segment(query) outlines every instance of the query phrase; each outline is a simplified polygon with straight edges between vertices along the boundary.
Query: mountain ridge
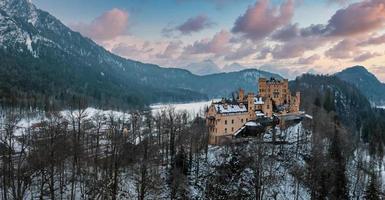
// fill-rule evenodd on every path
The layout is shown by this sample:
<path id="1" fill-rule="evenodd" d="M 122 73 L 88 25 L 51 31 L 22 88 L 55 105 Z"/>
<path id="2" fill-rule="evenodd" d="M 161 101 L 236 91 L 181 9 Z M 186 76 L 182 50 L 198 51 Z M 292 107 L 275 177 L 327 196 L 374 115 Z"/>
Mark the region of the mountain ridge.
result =
<path id="1" fill-rule="evenodd" d="M 356 86 L 371 102 L 375 104 L 379 104 L 383 105 L 385 102 L 385 84 L 379 81 L 377 77 L 373 74 L 368 71 L 364 66 L 357 66 L 359 65 L 342 70 L 342 71 L 335 74 L 337 77 Z"/>
<path id="2" fill-rule="evenodd" d="M 38 9 L 32 4 L 26 1 L 7 0 L 0 3 L 0 56 L 4 62 L 0 63 L 0 86 L 1 102 L 7 104 L 22 103 L 26 106 L 39 106 L 58 101 L 64 106 L 76 96 L 82 96 L 90 101 L 90 104 L 107 106 L 128 105 L 146 105 L 157 102 L 181 102 L 206 99 L 210 97 L 227 96 L 240 87 L 247 87 L 255 92 L 256 88 L 248 86 L 255 84 L 255 78 L 260 76 L 265 77 L 281 77 L 278 75 L 256 70 L 227 73 L 205 76 L 197 76 L 186 70 L 171 68 L 165 68 L 152 64 L 148 64 L 123 58 L 113 54 L 89 39 L 84 37 L 79 33 L 73 31 L 47 12 Z"/>

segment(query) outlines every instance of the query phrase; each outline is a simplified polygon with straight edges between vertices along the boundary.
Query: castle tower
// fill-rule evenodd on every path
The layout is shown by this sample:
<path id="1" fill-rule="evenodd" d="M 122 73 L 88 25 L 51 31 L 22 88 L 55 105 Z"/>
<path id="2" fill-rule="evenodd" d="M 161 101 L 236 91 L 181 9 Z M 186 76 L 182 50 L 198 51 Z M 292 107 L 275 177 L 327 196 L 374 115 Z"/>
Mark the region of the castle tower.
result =
<path id="1" fill-rule="evenodd" d="M 244 100 L 244 90 L 242 89 L 239 90 L 238 103 L 242 103 Z"/>
<path id="2" fill-rule="evenodd" d="M 255 112 L 254 97 L 254 93 L 248 93 L 247 99 L 248 103 L 248 108 L 249 120 L 255 120 L 256 118 Z"/>
<path id="3" fill-rule="evenodd" d="M 299 112 L 301 100 L 300 101 L 301 97 L 300 92 L 296 92 L 296 108 L 295 112 Z"/>
<path id="4" fill-rule="evenodd" d="M 264 78 L 259 78 L 258 82 L 259 96 L 263 97 L 267 97 L 268 92 L 267 89 L 267 80 Z"/>

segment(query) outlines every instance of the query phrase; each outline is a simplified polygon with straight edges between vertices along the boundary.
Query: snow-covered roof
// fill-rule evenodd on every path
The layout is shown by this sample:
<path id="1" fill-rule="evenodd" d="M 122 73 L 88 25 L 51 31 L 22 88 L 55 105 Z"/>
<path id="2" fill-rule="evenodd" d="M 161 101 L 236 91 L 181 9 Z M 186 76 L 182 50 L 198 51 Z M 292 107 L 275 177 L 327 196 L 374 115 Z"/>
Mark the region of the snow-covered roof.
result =
<path id="1" fill-rule="evenodd" d="M 260 126 L 260 124 L 252 121 L 250 121 L 246 123 L 245 126 L 253 127 Z"/>
<path id="2" fill-rule="evenodd" d="M 263 97 L 255 97 L 254 100 L 254 104 L 260 105 L 264 104 L 264 102 L 262 98 Z"/>
<path id="3" fill-rule="evenodd" d="M 243 106 L 241 107 L 238 105 L 231 104 L 226 106 L 223 104 L 215 104 L 214 106 L 218 113 L 226 114 L 228 113 L 232 113 L 247 112 L 247 110 L 246 106 Z"/>
<path id="4" fill-rule="evenodd" d="M 256 111 L 255 113 L 257 117 L 263 117 L 266 115 L 264 113 L 260 111 Z"/>
<path id="5" fill-rule="evenodd" d="M 236 136 L 245 129 L 246 126 L 242 126 L 241 128 L 236 131 L 233 135 Z"/>

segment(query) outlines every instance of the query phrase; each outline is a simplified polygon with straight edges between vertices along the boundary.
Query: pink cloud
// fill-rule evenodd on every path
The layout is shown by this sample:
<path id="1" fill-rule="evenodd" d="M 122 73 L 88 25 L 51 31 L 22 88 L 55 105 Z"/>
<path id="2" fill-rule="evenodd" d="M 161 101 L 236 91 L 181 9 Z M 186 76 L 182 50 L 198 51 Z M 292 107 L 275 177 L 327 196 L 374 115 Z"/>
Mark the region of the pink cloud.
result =
<path id="1" fill-rule="evenodd" d="M 326 28 L 331 36 L 346 36 L 350 35 L 363 34 L 383 27 L 385 23 L 385 0 L 366 0 L 361 2 L 351 4 L 347 8 L 338 10 L 331 18 Z"/>
<path id="2" fill-rule="evenodd" d="M 376 45 L 382 44 L 385 43 L 385 34 L 377 37 L 372 37 L 367 40 L 360 43 L 361 46 Z"/>
<path id="3" fill-rule="evenodd" d="M 288 41 L 299 36 L 300 30 L 298 27 L 298 24 L 289 24 L 284 27 L 278 30 L 273 33 L 272 38 L 273 40 L 282 41 Z"/>
<path id="4" fill-rule="evenodd" d="M 306 58 L 302 58 L 298 59 L 298 62 L 296 63 L 301 64 L 307 65 L 311 64 L 315 64 L 313 63 L 321 58 L 318 54 L 315 54 L 311 56 Z"/>
<path id="5" fill-rule="evenodd" d="M 206 15 L 198 15 L 198 16 L 190 18 L 186 21 L 180 25 L 175 28 L 180 31 L 183 34 L 190 34 L 193 32 L 198 32 L 206 28 L 208 28 L 212 26 L 213 24 Z"/>
<path id="6" fill-rule="evenodd" d="M 181 50 L 182 42 L 180 41 L 173 41 L 169 43 L 166 48 L 163 52 L 156 55 L 158 58 L 165 59 L 169 59 L 175 57 L 177 55 L 178 55 L 180 48 Z"/>
<path id="7" fill-rule="evenodd" d="M 203 54 L 207 53 L 220 54 L 228 51 L 227 47 L 231 38 L 231 34 L 227 31 L 223 30 L 218 33 L 214 35 L 214 36 L 211 40 L 209 39 L 205 39 L 198 41 L 197 41 L 191 45 L 186 46 L 185 49 L 185 53 L 190 54 Z"/>
<path id="8" fill-rule="evenodd" d="M 238 60 L 244 58 L 253 54 L 256 53 L 257 50 L 254 45 L 250 44 L 242 44 L 241 46 L 225 56 L 224 59 L 227 60 Z"/>
<path id="9" fill-rule="evenodd" d="M 273 58 L 278 59 L 287 59 L 302 56 L 306 51 L 315 49 L 322 45 L 324 43 L 324 39 L 316 37 L 308 37 L 300 38 L 300 37 L 289 41 L 280 45 L 276 45 L 271 51 Z"/>
<path id="10" fill-rule="evenodd" d="M 357 45 L 357 41 L 352 39 L 345 39 L 336 44 L 336 45 L 325 52 L 325 55 L 330 58 L 339 59 L 345 59 L 350 58 L 355 54 L 360 53 L 358 48 Z"/>
<path id="11" fill-rule="evenodd" d="M 232 27 L 232 32 L 236 33 L 240 33 L 253 40 L 258 40 L 262 39 L 266 37 L 271 33 L 278 28 L 288 24 L 293 16 L 294 12 L 294 4 L 293 0 L 289 0 L 282 4 L 279 8 L 270 6 L 268 0 L 259 0 L 254 6 L 250 6 L 243 15 L 238 18 L 235 23 L 233 29 Z"/>
<path id="12" fill-rule="evenodd" d="M 98 41 L 103 41 L 113 39 L 119 36 L 124 34 L 128 29 L 129 15 L 127 12 L 116 8 L 108 11 L 104 13 L 100 16 L 94 19 L 90 24 L 80 23 L 70 26 L 75 30 L 86 36 Z"/>
<path id="13" fill-rule="evenodd" d="M 362 62 L 367 60 L 381 55 L 382 54 L 377 53 L 365 52 L 361 54 L 354 58 L 353 60 L 357 62 Z"/>

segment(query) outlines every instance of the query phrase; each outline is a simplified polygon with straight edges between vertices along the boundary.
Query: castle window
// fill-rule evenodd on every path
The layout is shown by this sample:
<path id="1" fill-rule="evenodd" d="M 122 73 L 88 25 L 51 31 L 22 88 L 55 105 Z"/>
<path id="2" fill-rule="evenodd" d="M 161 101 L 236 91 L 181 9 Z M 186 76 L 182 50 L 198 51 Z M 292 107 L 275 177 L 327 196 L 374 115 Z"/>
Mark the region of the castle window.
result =
<path id="1" fill-rule="evenodd" d="M 234 124 L 234 120 L 232 120 L 232 124 Z"/>
<path id="2" fill-rule="evenodd" d="M 246 121 L 248 121 L 248 118 L 246 118 Z"/>
<path id="3" fill-rule="evenodd" d="M 270 109 L 270 107 L 271 106 L 267 105 L 267 109 Z"/>
<path id="4" fill-rule="evenodd" d="M 232 127 L 232 133 L 234 131 L 234 127 Z"/>
<path id="5" fill-rule="evenodd" d="M 225 128 L 225 133 L 227 133 L 227 128 Z"/>
<path id="6" fill-rule="evenodd" d="M 241 121 L 242 124 L 244 122 L 242 118 Z"/>
<path id="7" fill-rule="evenodd" d="M 227 125 L 227 120 L 225 120 L 225 125 Z"/>

